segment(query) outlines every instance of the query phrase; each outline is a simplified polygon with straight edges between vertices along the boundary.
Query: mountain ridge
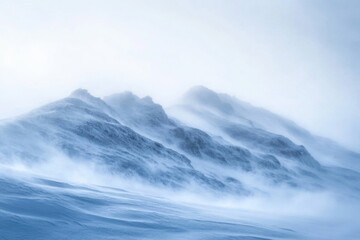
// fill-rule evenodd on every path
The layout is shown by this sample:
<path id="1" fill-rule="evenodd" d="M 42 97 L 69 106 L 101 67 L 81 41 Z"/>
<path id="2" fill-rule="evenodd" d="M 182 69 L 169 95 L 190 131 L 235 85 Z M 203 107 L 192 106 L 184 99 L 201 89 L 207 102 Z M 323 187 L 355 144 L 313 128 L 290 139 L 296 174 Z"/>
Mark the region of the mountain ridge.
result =
<path id="1" fill-rule="evenodd" d="M 0 125 L 0 161 L 8 161 L 15 157 L 19 159 L 26 158 L 28 162 L 46 161 L 53 152 L 48 149 L 54 149 L 77 161 L 81 159 L 102 164 L 111 172 L 123 177 L 137 179 L 150 184 L 161 185 L 176 189 L 194 186 L 232 194 L 248 194 L 254 191 L 246 176 L 251 175 L 257 176 L 265 184 L 311 189 L 326 187 L 326 178 L 334 178 L 336 173 L 326 176 L 331 173 L 311 155 L 304 146 L 297 145 L 285 136 L 273 133 L 243 121 L 235 122 L 240 116 L 230 116 L 242 112 L 228 101 L 227 95 L 220 95 L 207 89 L 205 94 L 200 94 L 200 99 L 209 106 L 199 115 L 218 128 L 223 134 L 219 134 L 189 124 L 171 114 L 149 97 L 141 98 L 129 92 L 117 94 L 102 98 L 94 97 L 86 89 L 78 89 L 65 98 L 36 109 L 12 121 Z M 212 115 L 208 114 L 208 108 Z"/>
<path id="2" fill-rule="evenodd" d="M 346 167 L 352 165 L 359 171 L 360 169 L 360 153 L 354 151 L 342 146 L 333 140 L 315 135 L 303 128 L 293 121 L 260 107 L 256 107 L 251 104 L 238 99 L 225 93 L 217 93 L 203 86 L 197 86 L 190 89 L 182 98 L 182 100 L 178 106 L 172 107 L 169 110 L 176 108 L 187 108 L 187 112 L 196 111 L 198 103 L 204 110 L 203 106 L 213 114 L 217 108 L 212 107 L 209 100 L 203 101 L 204 99 L 198 98 L 199 95 L 211 96 L 218 101 L 215 105 L 216 106 L 226 105 L 228 109 L 232 109 L 232 112 L 227 111 L 227 119 L 234 120 L 237 124 L 241 124 L 250 127 L 258 128 L 287 137 L 296 143 L 304 146 L 318 159 L 323 163 L 338 166 Z M 175 113 L 172 117 L 177 117 Z M 196 112 L 194 115 L 199 115 Z M 200 114 L 204 114 L 202 111 Z"/>

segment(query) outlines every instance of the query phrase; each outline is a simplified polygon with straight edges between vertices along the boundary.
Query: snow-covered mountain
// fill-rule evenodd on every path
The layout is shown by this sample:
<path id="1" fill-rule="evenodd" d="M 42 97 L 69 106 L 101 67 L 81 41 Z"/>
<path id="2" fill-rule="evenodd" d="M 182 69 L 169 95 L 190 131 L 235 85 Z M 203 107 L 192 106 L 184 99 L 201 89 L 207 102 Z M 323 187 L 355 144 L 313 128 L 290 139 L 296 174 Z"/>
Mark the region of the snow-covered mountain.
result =
<path id="1" fill-rule="evenodd" d="M 58 168 L 54 177 L 58 180 L 67 176 L 67 172 L 73 172 L 77 175 L 85 174 L 82 168 L 91 165 L 96 173 L 106 175 L 105 179 L 121 179 L 111 184 L 111 187 L 124 187 L 124 181 L 129 191 L 140 185 L 145 189 L 155 189 L 168 195 L 185 193 L 196 197 L 216 199 L 235 198 L 236 202 L 248 197 L 272 199 L 295 193 L 317 194 L 329 193 L 341 197 L 360 200 L 360 173 L 356 171 L 360 158 L 358 153 L 348 150 L 329 140 L 315 136 L 292 122 L 268 111 L 251 105 L 225 94 L 220 94 L 203 87 L 195 87 L 185 94 L 182 100 L 178 105 L 165 109 L 148 97 L 141 98 L 130 92 L 119 93 L 102 98 L 92 96 L 87 90 L 79 89 L 64 98 L 36 109 L 31 112 L 12 119 L 0 121 L 0 166 L 12 169 L 32 169 L 43 178 L 52 174 L 54 168 Z M 0 183 L 9 195 L 9 178 L 5 177 Z M 72 163 L 64 167 L 61 163 L 70 161 Z M 145 198 L 146 201 L 154 202 L 151 198 Z M 22 188 L 24 184 L 19 181 L 18 185 Z M 47 166 L 53 163 L 51 171 Z M 10 210 L 5 211 L 16 211 L 7 205 Z M 101 189 L 102 194 L 108 190 Z M 38 189 L 32 185 L 30 189 Z M 290 234 L 281 232 L 284 236 Z"/>
<path id="2" fill-rule="evenodd" d="M 55 154 L 60 153 L 78 161 L 92 161 L 105 166 L 110 172 L 154 184 L 164 185 L 175 188 L 194 182 L 202 186 L 219 190 L 240 192 L 242 185 L 234 179 L 223 179 L 205 175 L 193 167 L 190 160 L 185 156 L 161 144 L 139 134 L 135 131 L 119 122 L 116 117 L 122 114 L 115 111 L 100 99 L 92 96 L 85 90 L 77 90 L 68 97 L 35 110 L 30 113 L 20 117 L 13 121 L 1 123 L 0 148 L 2 156 L 2 161 L 23 160 L 30 164 L 36 164 L 40 161 L 44 162 Z M 226 181 L 231 181 L 227 185 Z"/>
<path id="3" fill-rule="evenodd" d="M 282 140 L 279 139 L 285 136 L 298 145 L 302 145 L 320 162 L 326 165 L 340 166 L 360 170 L 360 154 L 344 147 L 329 139 L 317 136 L 293 122 L 287 119 L 262 108 L 256 107 L 240 100 L 227 94 L 217 93 L 203 86 L 197 86 L 189 90 L 183 97 L 179 104 L 168 109 L 171 116 L 181 119 L 192 126 L 210 131 L 223 136 L 224 134 L 247 145 L 254 147 L 254 144 L 259 146 L 259 139 L 257 135 L 265 135 L 264 130 L 279 135 L 278 141 L 281 146 Z M 269 147 L 273 149 L 274 145 Z"/>
<path id="4" fill-rule="evenodd" d="M 299 145 L 290 140 L 295 132 L 309 135 L 315 139 L 312 135 L 289 121 L 264 110 L 253 107 L 225 94 L 218 94 L 203 87 L 195 87 L 185 94 L 184 103 L 169 110 L 172 115 L 169 117 L 160 104 L 155 104 L 150 97 L 141 98 L 129 92 L 112 95 L 102 99 L 93 96 L 83 89 L 76 90 L 70 96 L 42 107 L 12 120 L 3 121 L 0 126 L 0 154 L 2 161 L 20 160 L 29 163 L 47 160 L 58 152 L 78 161 L 91 161 L 104 165 L 114 174 L 133 177 L 149 183 L 181 188 L 194 183 L 200 186 L 237 193 L 251 193 L 251 187 L 243 184 L 240 176 L 249 172 L 276 183 L 302 187 L 321 187 L 326 170 L 303 145 Z M 236 174 L 231 174 L 226 170 L 235 170 Z M 323 152 L 325 157 L 328 152 Z"/>
<path id="5" fill-rule="evenodd" d="M 317 172 L 321 171 L 321 166 L 307 151 L 304 147 L 296 145 L 288 139 L 284 137 L 255 129 L 249 130 L 259 132 L 257 138 L 253 140 L 258 142 L 258 146 L 264 147 L 263 151 L 258 151 L 258 149 L 253 147 L 244 147 L 226 140 L 220 136 L 212 134 L 194 127 L 190 127 L 177 119 L 169 117 L 162 107 L 154 102 L 149 97 L 141 98 L 127 92 L 126 93 L 114 95 L 104 98 L 105 102 L 116 111 L 119 120 L 136 131 L 186 156 L 196 165 L 203 169 L 202 163 L 211 163 L 216 164 L 223 169 L 232 168 L 236 167 L 240 171 L 251 172 L 258 172 L 267 176 L 268 180 L 276 182 L 284 182 L 294 185 L 298 184 L 296 177 L 305 173 L 304 179 L 309 177 L 318 175 Z M 300 185 L 306 185 L 303 181 Z M 283 144 L 279 146 L 275 145 Z"/>

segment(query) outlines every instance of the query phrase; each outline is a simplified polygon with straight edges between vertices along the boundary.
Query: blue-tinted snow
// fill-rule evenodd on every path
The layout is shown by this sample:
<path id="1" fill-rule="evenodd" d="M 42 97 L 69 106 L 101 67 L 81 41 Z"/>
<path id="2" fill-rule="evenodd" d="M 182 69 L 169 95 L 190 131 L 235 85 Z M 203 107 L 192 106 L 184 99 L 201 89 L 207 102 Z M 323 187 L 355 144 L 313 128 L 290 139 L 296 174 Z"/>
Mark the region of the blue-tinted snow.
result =
<path id="1" fill-rule="evenodd" d="M 265 110 L 257 108 L 225 94 L 219 94 L 203 87 L 198 87 L 189 91 L 181 104 L 166 111 L 149 97 L 141 98 L 129 92 L 112 95 L 103 99 L 95 97 L 83 89 L 76 90 L 68 97 L 49 104 L 24 115 L 0 123 L 0 239 L 224 239 L 359 239 L 360 222 L 356 214 L 360 209 L 360 175 L 357 171 L 359 154 L 346 149 L 328 140 L 314 136 L 294 123 Z"/>

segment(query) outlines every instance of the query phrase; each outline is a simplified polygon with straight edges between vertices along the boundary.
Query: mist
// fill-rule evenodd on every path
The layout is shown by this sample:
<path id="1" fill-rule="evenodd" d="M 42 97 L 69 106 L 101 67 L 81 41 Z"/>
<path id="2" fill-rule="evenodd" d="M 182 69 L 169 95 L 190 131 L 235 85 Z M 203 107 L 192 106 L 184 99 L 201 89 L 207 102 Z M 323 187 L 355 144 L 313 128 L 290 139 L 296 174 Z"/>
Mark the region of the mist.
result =
<path id="1" fill-rule="evenodd" d="M 99 96 L 130 90 L 142 96 L 149 95 L 165 106 L 173 105 L 184 91 L 195 85 L 202 85 L 234 95 L 244 100 L 286 116 L 319 135 L 329 137 L 353 149 L 360 149 L 360 114 L 357 110 L 360 105 L 359 95 L 360 85 L 357 80 L 359 65 L 359 54 L 357 30 L 359 4 L 355 1 L 342 2 L 338 1 L 270 1 L 228 1 L 224 3 L 213 1 L 157 1 L 153 2 L 139 1 L 85 1 L 50 3 L 43 1 L 11 1 L 0 4 L 0 99 L 0 118 L 6 118 L 21 114 L 50 101 L 63 97 L 76 88 L 85 88 Z"/>
<path id="2" fill-rule="evenodd" d="M 58 196 L 69 196 L 76 193 L 77 198 L 94 199 L 91 201 L 104 201 L 103 205 L 108 204 L 109 200 L 117 202 L 123 201 L 137 208 L 139 199 L 147 199 L 149 205 L 160 214 L 173 214 L 172 211 L 176 211 L 177 216 L 200 219 L 214 219 L 234 224 L 242 224 L 253 226 L 256 234 L 262 231 L 260 227 L 264 227 L 268 229 L 276 229 L 280 226 L 290 228 L 306 239 L 337 239 L 346 235 L 349 239 L 355 239 L 358 233 L 359 221 L 353 218 L 353 213 L 360 210 L 358 201 L 347 196 L 338 197 L 333 191 L 321 189 L 315 190 L 295 189 L 289 186 L 275 187 L 269 184 L 265 178 L 261 179 L 257 176 L 250 173 L 242 174 L 230 169 L 222 169 L 223 173 L 235 175 L 258 192 L 247 196 L 240 196 L 224 194 L 220 195 L 215 192 L 191 185 L 181 189 L 172 189 L 150 185 L 139 179 L 122 177 L 114 173 L 105 165 L 92 162 L 88 160 L 72 159 L 60 153 L 54 154 L 54 150 L 50 149 L 53 154 L 49 159 L 40 163 L 25 163 L 16 158 L 5 164 L 0 164 L 0 180 L 11 179 L 18 181 L 25 181 L 29 187 Z M 100 209 L 96 209 L 90 214 L 105 217 L 108 213 Z M 117 204 L 111 207 L 113 213 L 123 212 L 121 205 Z M 166 210 L 159 209 L 158 204 L 162 205 Z M 76 205 L 76 201 L 70 204 Z M 318 226 L 315 231 L 314 225 Z"/>
<path id="3" fill-rule="evenodd" d="M 360 210 L 360 94 L 360 50 L 359 45 L 360 3 L 355 1 L 272 0 L 231 0 L 227 1 L 175 0 L 170 1 L 82 0 L 73 1 L 13 0 L 0 3 L 0 239 L 62 239 L 66 238 L 81 239 L 210 239 L 359 239 L 360 220 L 356 215 Z"/>

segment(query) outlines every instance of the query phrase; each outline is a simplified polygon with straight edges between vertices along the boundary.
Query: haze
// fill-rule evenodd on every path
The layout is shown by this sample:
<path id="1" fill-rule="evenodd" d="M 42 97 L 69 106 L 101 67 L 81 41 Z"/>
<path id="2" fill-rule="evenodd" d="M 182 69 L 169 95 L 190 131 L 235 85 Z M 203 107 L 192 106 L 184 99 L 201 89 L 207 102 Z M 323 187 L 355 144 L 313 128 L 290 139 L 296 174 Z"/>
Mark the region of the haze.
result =
<path id="1" fill-rule="evenodd" d="M 329 137 L 349 147 L 360 150 L 360 114 L 359 49 L 360 2 L 356 1 L 265 1 L 79 1 L 14 1 L 0 2 L 0 118 L 8 118 L 25 112 L 40 105 L 67 95 L 76 88 L 86 88 L 93 94 L 99 96 L 129 90 L 141 95 L 150 95 L 158 102 L 167 106 L 174 104 L 184 91 L 195 85 L 204 85 L 217 91 L 229 93 L 249 102 L 286 116 L 315 133 Z"/>

